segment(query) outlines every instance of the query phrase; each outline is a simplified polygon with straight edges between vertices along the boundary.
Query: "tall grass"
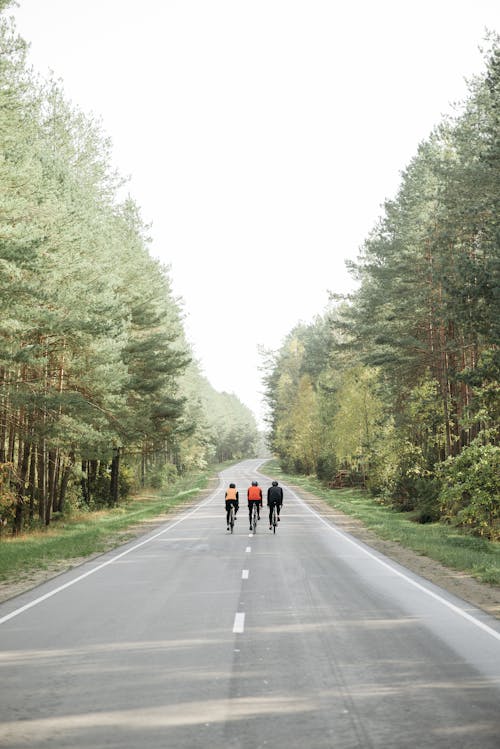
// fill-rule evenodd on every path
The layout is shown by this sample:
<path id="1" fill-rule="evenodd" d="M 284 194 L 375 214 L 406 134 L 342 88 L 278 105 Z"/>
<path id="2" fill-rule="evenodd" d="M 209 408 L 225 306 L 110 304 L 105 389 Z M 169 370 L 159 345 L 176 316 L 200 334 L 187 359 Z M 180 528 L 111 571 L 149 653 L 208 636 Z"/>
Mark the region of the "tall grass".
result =
<path id="1" fill-rule="evenodd" d="M 314 477 L 285 474 L 279 467 L 278 461 L 268 461 L 262 468 L 262 472 L 281 478 L 287 483 L 297 486 L 324 500 L 331 506 L 359 520 L 368 528 L 381 538 L 396 542 L 420 554 L 440 562 L 447 567 L 465 572 L 482 582 L 500 586 L 500 544 L 462 532 L 458 529 L 440 522 L 421 524 L 414 521 L 409 513 L 401 513 L 379 503 L 366 492 L 356 489 L 329 489 Z"/>

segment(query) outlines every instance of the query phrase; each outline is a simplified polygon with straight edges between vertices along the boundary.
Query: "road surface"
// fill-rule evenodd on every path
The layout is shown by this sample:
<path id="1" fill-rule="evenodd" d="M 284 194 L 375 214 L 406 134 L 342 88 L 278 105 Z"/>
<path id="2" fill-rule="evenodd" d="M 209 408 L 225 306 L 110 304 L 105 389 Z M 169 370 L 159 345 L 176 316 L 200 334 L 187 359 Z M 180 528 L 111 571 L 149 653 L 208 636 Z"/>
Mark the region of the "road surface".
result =
<path id="1" fill-rule="evenodd" d="M 500 745 L 500 623 L 422 579 L 334 527 L 285 486 L 285 505 L 276 536 L 262 519 L 254 536 L 249 529 L 246 501 L 242 501 L 233 536 L 226 531 L 223 496 L 229 481 L 235 481 L 243 497 L 252 478 L 266 489 L 270 481 L 258 473 L 259 461 L 246 461 L 222 473 L 217 491 L 150 533 L 0 605 L 0 747 L 20 748 L 83 749 L 260 749 L 406 749 L 498 749 Z"/>

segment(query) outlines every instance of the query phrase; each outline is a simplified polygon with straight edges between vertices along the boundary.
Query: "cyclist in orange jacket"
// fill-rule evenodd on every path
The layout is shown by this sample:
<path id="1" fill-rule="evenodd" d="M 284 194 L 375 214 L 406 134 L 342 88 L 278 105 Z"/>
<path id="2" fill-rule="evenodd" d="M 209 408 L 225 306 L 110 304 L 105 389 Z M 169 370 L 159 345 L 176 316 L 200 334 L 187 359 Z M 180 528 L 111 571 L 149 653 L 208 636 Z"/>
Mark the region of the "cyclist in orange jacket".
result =
<path id="1" fill-rule="evenodd" d="M 249 520 L 250 530 L 252 530 L 252 514 L 253 504 L 257 502 L 257 507 L 258 519 L 260 519 L 260 507 L 262 507 L 262 490 L 258 485 L 257 481 L 252 481 L 252 485 L 248 488 L 247 493 L 249 516 Z"/>
<path id="2" fill-rule="evenodd" d="M 229 514 L 231 505 L 234 505 L 235 509 L 235 520 L 239 507 L 239 494 L 234 483 L 230 483 L 228 488 L 225 493 L 225 504 L 226 512 L 227 530 L 229 530 Z"/>

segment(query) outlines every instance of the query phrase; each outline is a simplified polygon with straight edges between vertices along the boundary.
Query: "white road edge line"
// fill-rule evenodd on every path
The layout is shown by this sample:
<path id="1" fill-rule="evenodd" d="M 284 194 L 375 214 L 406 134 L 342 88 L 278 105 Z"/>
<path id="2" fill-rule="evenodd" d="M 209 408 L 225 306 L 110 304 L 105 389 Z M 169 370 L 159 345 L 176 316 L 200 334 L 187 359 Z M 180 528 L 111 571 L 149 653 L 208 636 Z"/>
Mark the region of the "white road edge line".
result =
<path id="1" fill-rule="evenodd" d="M 139 548 L 147 544 L 166 533 L 191 516 L 207 504 L 213 500 L 219 489 L 217 489 L 211 496 L 189 512 L 167 527 L 150 537 L 138 543 L 108 560 L 62 585 L 42 596 L 0 618 L 0 625 L 15 617 L 73 585 L 134 551 Z"/>
<path id="2" fill-rule="evenodd" d="M 493 629 L 462 609 L 426 587 L 397 569 L 366 549 L 354 540 L 332 525 L 314 510 L 308 506 L 306 502 L 296 495 L 292 490 L 288 489 L 291 495 L 331 531 L 335 533 L 364 553 L 379 564 L 389 570 L 409 583 L 416 588 L 443 604 L 450 609 L 491 636 L 500 641 L 500 633 Z"/>
<path id="3" fill-rule="evenodd" d="M 235 616 L 233 628 L 233 633 L 236 633 L 240 634 L 244 632 L 245 613 L 238 612 Z"/>

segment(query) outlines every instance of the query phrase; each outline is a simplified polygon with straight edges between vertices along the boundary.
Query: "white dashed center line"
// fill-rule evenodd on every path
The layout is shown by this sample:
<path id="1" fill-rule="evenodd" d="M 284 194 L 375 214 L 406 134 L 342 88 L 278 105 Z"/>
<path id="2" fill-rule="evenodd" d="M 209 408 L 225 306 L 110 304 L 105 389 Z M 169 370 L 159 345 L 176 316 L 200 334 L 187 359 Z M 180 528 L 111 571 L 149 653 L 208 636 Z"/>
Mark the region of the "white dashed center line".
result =
<path id="1" fill-rule="evenodd" d="M 244 613 L 238 612 L 240 613 L 236 613 L 234 621 L 233 629 L 233 633 L 243 633 L 244 631 L 244 627 L 245 613 Z"/>

